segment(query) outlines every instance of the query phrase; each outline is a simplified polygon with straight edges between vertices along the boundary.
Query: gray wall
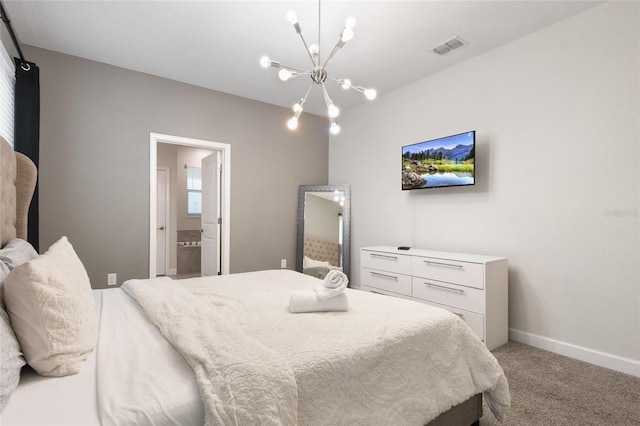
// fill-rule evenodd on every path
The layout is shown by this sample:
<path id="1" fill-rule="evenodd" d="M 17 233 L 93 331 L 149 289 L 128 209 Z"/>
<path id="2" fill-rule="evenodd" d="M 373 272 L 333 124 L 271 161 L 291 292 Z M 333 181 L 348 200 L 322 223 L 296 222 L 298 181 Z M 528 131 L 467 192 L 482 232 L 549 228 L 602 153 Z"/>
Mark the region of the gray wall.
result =
<path id="1" fill-rule="evenodd" d="M 149 154 L 149 133 L 154 132 L 231 144 L 231 242 L 230 265 L 231 273 L 280 267 L 280 258 L 286 258 L 289 265 L 295 265 L 297 188 L 301 184 L 327 184 L 328 136 L 326 119 L 305 115 L 298 130 L 290 133 L 285 124 L 290 112 L 286 109 L 42 49 L 24 46 L 25 55 L 40 67 L 41 101 L 40 162 L 40 243 L 43 251 L 63 235 L 67 235 L 87 269 L 94 288 L 106 287 L 106 273 L 118 273 L 118 285 L 128 278 L 144 278 L 148 276 Z"/>
<path id="2" fill-rule="evenodd" d="M 342 134 L 330 137 L 330 182 L 352 184 L 352 282 L 359 285 L 359 248 L 372 245 L 398 245 L 505 256 L 509 258 L 509 323 L 512 337 L 596 362 L 605 360 L 609 366 L 640 374 L 640 201 L 640 39 L 639 2 L 607 2 L 602 5 L 386 95 L 369 104 L 346 112 L 341 118 Z M 477 183 L 476 187 L 401 191 L 401 146 L 473 129 L 477 130 Z"/>

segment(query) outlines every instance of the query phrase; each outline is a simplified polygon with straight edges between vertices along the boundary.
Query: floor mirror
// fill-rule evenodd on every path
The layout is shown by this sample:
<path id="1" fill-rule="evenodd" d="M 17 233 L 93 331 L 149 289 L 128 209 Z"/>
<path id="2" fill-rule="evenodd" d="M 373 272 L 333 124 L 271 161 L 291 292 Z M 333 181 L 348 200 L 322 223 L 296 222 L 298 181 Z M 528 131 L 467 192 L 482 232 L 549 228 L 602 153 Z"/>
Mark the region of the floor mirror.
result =
<path id="1" fill-rule="evenodd" d="M 350 271 L 350 185 L 300 185 L 298 192 L 297 237 L 296 270 L 318 278 L 323 279 L 329 271 L 334 269 L 341 270 L 349 277 Z"/>

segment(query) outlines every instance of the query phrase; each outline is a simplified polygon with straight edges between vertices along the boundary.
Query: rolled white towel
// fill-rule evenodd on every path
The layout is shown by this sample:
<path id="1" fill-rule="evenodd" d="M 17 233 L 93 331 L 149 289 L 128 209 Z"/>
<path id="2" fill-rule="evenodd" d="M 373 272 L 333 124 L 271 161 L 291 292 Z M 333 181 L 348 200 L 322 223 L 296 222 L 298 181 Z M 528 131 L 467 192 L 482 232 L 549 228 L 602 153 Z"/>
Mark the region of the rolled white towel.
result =
<path id="1" fill-rule="evenodd" d="M 314 289 L 318 300 L 326 300 L 337 296 L 342 293 L 347 286 L 349 281 L 347 276 L 342 271 L 336 270 L 331 270 L 325 277 L 321 287 L 317 287 Z"/>
<path id="2" fill-rule="evenodd" d="M 318 300 L 315 292 L 308 290 L 298 290 L 290 292 L 289 309 L 291 313 L 319 312 L 342 311 L 348 311 L 348 299 L 344 293 L 326 300 Z"/>

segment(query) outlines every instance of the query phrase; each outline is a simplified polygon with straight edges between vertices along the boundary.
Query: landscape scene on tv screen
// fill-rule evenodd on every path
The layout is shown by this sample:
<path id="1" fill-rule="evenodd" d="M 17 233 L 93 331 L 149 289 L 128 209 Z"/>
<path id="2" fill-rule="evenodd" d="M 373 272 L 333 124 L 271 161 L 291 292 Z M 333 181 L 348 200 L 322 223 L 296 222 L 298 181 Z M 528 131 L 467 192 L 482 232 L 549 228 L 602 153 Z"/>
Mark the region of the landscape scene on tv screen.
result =
<path id="1" fill-rule="evenodd" d="M 475 155 L 475 131 L 472 131 L 402 147 L 402 190 L 426 188 L 471 185 L 475 183 L 474 163 Z"/>

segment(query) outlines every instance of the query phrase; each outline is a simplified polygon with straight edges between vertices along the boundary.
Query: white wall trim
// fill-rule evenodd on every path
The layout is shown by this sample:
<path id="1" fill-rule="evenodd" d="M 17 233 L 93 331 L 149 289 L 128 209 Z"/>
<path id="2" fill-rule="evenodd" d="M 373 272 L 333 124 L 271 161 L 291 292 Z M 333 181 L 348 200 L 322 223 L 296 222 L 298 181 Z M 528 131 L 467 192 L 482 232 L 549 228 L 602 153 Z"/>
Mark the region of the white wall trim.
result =
<path id="1" fill-rule="evenodd" d="M 607 368 L 627 374 L 640 377 L 640 360 L 636 360 L 606 353 L 537 335 L 513 329 L 509 329 L 509 339 L 521 343 L 551 352 L 569 357 Z"/>
<path id="2" fill-rule="evenodd" d="M 149 277 L 155 277 L 156 271 L 156 208 L 157 187 L 156 182 L 157 156 L 157 143 L 164 143 L 202 148 L 213 150 L 220 152 L 222 168 L 222 176 L 221 213 L 222 217 L 221 242 L 222 247 L 221 274 L 230 274 L 230 188 L 231 166 L 231 148 L 230 144 L 156 133 L 150 133 L 150 148 L 149 169 L 150 173 L 149 214 Z"/>

